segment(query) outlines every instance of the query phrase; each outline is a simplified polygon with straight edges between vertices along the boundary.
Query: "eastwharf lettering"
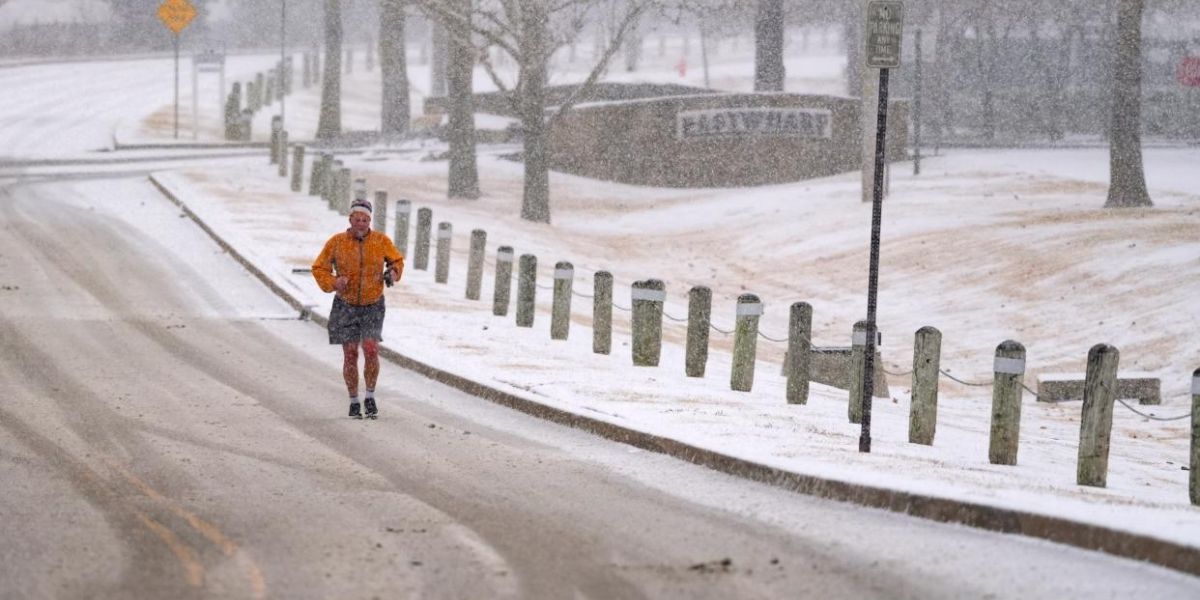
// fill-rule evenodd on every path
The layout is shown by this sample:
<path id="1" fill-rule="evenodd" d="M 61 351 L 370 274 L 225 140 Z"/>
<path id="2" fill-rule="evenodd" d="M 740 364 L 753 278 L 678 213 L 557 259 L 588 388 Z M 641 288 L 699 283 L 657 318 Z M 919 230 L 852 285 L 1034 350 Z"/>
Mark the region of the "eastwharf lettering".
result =
<path id="1" fill-rule="evenodd" d="M 727 137 L 783 136 L 807 138 L 831 138 L 831 111 L 826 109 L 782 108 L 761 108 L 737 108 L 684 111 L 677 113 L 677 137 L 681 140 Z"/>

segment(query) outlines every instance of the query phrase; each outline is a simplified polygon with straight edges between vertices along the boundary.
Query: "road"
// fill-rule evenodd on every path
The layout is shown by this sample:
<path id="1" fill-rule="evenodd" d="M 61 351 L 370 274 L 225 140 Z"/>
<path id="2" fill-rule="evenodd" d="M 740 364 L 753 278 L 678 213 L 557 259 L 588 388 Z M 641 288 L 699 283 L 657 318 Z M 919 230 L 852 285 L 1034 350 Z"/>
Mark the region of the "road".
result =
<path id="1" fill-rule="evenodd" d="M 140 171 L 159 163 L 135 161 L 117 164 L 43 166 L 0 174 L 0 485 L 0 598 L 841 598 L 1200 598 L 1200 580 L 1163 569 L 1039 541 L 930 522 L 797 495 L 607 441 L 490 404 L 386 364 L 379 391 L 382 417 L 377 422 L 347 420 L 338 349 L 327 344 L 322 328 L 298 318 L 152 189 Z M 18 127 L 16 140 L 39 140 L 37 135 Z"/>
<path id="2" fill-rule="evenodd" d="M 526 598 L 1059 597 L 1063 595 L 1197 597 L 1198 581 L 1168 571 L 1041 542 L 965 529 L 794 495 L 625 447 L 500 408 L 386 364 L 380 392 L 383 418 L 376 422 L 346 420 L 337 349 L 327 344 L 320 326 L 298 319 L 138 176 L 8 179 L 0 190 L 0 433 L 0 507 L 7 542 L 0 549 L 0 593 L 7 597 L 495 597 Z"/>

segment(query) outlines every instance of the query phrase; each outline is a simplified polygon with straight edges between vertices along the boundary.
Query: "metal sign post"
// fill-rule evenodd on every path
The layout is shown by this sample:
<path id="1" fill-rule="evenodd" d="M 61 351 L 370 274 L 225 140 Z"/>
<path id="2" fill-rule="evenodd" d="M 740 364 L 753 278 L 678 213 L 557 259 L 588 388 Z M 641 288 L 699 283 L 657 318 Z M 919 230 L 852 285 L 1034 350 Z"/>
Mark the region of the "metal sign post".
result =
<path id="1" fill-rule="evenodd" d="M 870 1 L 867 10 L 867 22 L 865 31 L 867 67 L 880 69 L 873 195 L 873 206 L 868 293 L 867 324 L 864 368 L 863 372 L 861 432 L 859 442 L 859 452 L 869 453 L 871 444 L 870 425 L 874 382 L 873 373 L 878 328 L 876 322 L 881 220 L 886 141 L 888 81 L 889 69 L 900 66 L 900 45 L 902 29 L 903 5 L 901 1 Z"/>
<path id="2" fill-rule="evenodd" d="M 179 35 L 177 32 L 174 36 L 174 139 L 178 139 L 179 119 Z"/>
<path id="3" fill-rule="evenodd" d="M 186 0 L 166 0 L 157 8 L 157 15 L 167 28 L 173 32 L 174 36 L 174 138 L 178 140 L 179 86 L 179 52 L 180 34 L 196 15 L 196 9 Z"/>

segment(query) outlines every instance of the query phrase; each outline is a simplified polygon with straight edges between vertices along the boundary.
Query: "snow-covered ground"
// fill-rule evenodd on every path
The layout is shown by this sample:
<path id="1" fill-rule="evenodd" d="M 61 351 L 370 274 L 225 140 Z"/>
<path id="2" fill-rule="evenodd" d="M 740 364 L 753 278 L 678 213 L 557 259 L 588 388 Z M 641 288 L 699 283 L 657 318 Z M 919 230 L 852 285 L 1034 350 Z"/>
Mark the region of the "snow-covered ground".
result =
<path id="1" fill-rule="evenodd" d="M 555 226 L 525 224 L 517 218 L 520 166 L 487 156 L 480 163 L 486 197 L 474 202 L 443 200 L 444 165 L 393 157 L 368 161 L 347 155 L 346 162 L 372 186 L 432 208 L 435 220 L 452 222 L 455 234 L 450 282 L 436 285 L 431 272 L 409 268 L 402 284 L 390 291 L 385 343 L 414 358 L 550 405 L 800 473 L 1056 515 L 1154 535 L 1200 547 L 1200 512 L 1187 503 L 1188 421 L 1153 422 L 1117 405 L 1107 489 L 1075 486 L 1080 403 L 1045 404 L 1026 394 L 1018 466 L 998 466 L 987 463 L 990 388 L 964 386 L 942 378 L 937 440 L 931 448 L 907 443 L 909 384 L 907 377 L 889 377 L 891 399 L 875 401 L 873 453 L 857 452 L 858 427 L 846 421 L 847 392 L 815 383 L 807 406 L 787 406 L 779 365 L 784 345 L 761 340 L 755 386 L 751 393 L 729 391 L 730 339 L 715 332 L 706 378 L 692 379 L 683 374 L 684 324 L 667 320 L 660 368 L 631 367 L 628 313 L 616 310 L 613 355 L 591 353 L 590 300 L 575 297 L 570 340 L 549 340 L 550 271 L 559 259 L 576 266 L 575 290 L 590 294 L 592 272 L 610 269 L 617 281 L 616 302 L 627 307 L 631 281 L 654 276 L 667 282 L 669 315 L 686 316 L 686 290 L 696 284 L 714 288 L 714 324 L 729 329 L 738 293 L 754 292 L 765 300 L 764 333 L 785 338 L 788 303 L 803 299 L 813 304 L 816 343 L 847 346 L 852 323 L 863 314 L 869 212 L 858 202 L 853 175 L 756 190 L 650 190 L 554 175 Z M 1200 267 L 1200 197 L 1162 191 L 1154 210 L 1115 213 L 1100 210 L 1104 187 L 1062 174 L 1039 173 L 1034 160 L 1008 153 L 963 152 L 932 160 L 920 178 L 895 176 L 886 211 L 880 317 L 889 371 L 909 370 L 913 330 L 929 323 L 944 331 L 942 367 L 968 381 L 988 382 L 995 344 L 1016 338 L 1028 348 L 1027 383 L 1042 372 L 1081 371 L 1090 344 L 1107 341 L 1121 348 L 1123 370 L 1149 371 L 1163 379 L 1164 405 L 1138 409 L 1161 417 L 1188 414 L 1190 371 L 1200 358 L 1186 337 L 1196 330 Z M 260 159 L 228 169 L 187 169 L 158 175 L 191 209 L 295 294 L 324 314 L 329 302 L 308 277 L 290 271 L 308 265 L 326 237 L 343 228 L 345 220 L 314 197 L 293 193 Z M 539 314 L 532 330 L 491 314 L 492 259 L 499 244 L 539 256 Z M 487 230 L 489 257 L 482 301 L 465 300 L 465 251 L 473 228 Z M 1150 162 L 1186 161 L 1188 151 L 1155 151 Z M 1081 162 L 1093 151 L 1057 151 Z M 994 167 L 1005 161 L 1026 164 L 1026 169 Z"/>
<path id="2" fill-rule="evenodd" d="M 592 354 L 590 299 L 575 297 L 570 340 L 549 340 L 549 289 L 538 289 L 538 316 L 531 330 L 490 314 L 495 247 L 507 244 L 539 258 L 539 284 L 548 286 L 555 261 L 570 260 L 576 268 L 575 290 L 588 295 L 595 270 L 614 273 L 617 304 L 628 307 L 630 282 L 655 276 L 667 282 L 669 315 L 686 316 L 687 290 L 695 284 L 713 288 L 715 326 L 730 328 L 737 295 L 752 291 L 767 304 L 761 330 L 775 339 L 786 336 L 788 304 L 802 299 L 814 305 L 814 341 L 820 345 L 848 345 L 852 323 L 864 316 L 870 206 L 859 202 L 858 173 L 754 189 L 652 189 L 552 174 L 553 226 L 520 221 L 521 167 L 484 146 L 480 160 L 482 199 L 470 201 L 445 200 L 446 163 L 418 160 L 441 146 L 416 141 L 402 154 L 347 155 L 340 158 L 370 185 L 434 210 L 434 220 L 454 224 L 453 261 L 448 285 L 435 284 L 432 272 L 408 268 L 403 283 L 389 291 L 385 343 L 414 358 L 543 403 L 795 472 L 1037 512 L 1176 541 L 1200 550 L 1200 510 L 1188 503 L 1189 420 L 1148 420 L 1119 405 L 1115 409 L 1107 488 L 1075 486 L 1080 403 L 1045 404 L 1025 395 L 1018 466 L 992 466 L 987 459 L 991 388 L 967 386 L 942 378 L 937 439 L 932 447 L 907 443 L 909 384 L 905 376 L 889 376 L 890 398 L 875 400 L 873 453 L 857 451 L 858 426 L 846 422 L 847 392 L 815 383 L 807 406 L 787 406 L 779 367 L 784 345 L 760 339 L 754 391 L 729 391 L 731 338 L 714 332 L 706 378 L 687 378 L 683 372 L 684 323 L 665 321 L 663 360 L 659 368 L 631 367 L 628 313 L 616 310 L 613 355 Z M 948 150 L 923 162 L 923 175 L 912 176 L 910 163 L 895 164 L 884 212 L 879 315 L 886 369 L 898 373 L 911 369 L 912 332 L 927 324 L 943 331 L 942 367 L 967 382 L 990 382 L 994 348 L 1005 339 L 1019 340 L 1029 351 L 1025 381 L 1034 388 L 1038 373 L 1083 372 L 1088 347 L 1104 341 L 1121 349 L 1121 371 L 1149 372 L 1162 379 L 1163 405 L 1134 407 L 1164 418 L 1189 413 L 1191 373 L 1200 363 L 1195 337 L 1200 326 L 1200 201 L 1197 148 L 1147 149 L 1147 180 L 1155 201 L 1154 209 L 1103 210 L 1109 157 L 1106 150 Z M 307 267 L 328 235 L 344 229 L 346 220 L 306 193 L 291 193 L 262 155 L 227 164 L 172 168 L 155 176 L 203 220 L 293 294 L 326 313 L 330 299 L 292 268 Z M 346 129 L 377 127 L 377 75 L 359 67 L 346 86 Z M 169 103 L 149 112 L 133 105 L 115 134 L 126 143 L 169 139 Z M 476 227 L 488 231 L 488 260 L 481 301 L 464 299 L 467 236 Z M 287 99 L 293 139 L 304 139 L 314 128 L 318 92 L 312 87 Z M 667 54 L 640 75 L 648 79 L 703 83 L 696 67 L 681 79 Z M 728 89 L 744 90 L 749 73 L 742 48 L 742 77 L 730 62 L 713 61 Z M 827 91 L 839 71 L 836 57 L 817 58 L 814 91 Z M 273 56 L 233 59 L 231 81 L 271 65 Z M 413 65 L 414 99 L 419 102 L 427 72 Z M 264 139 L 272 110 L 256 120 L 256 137 Z M 207 142 L 217 135 L 215 118 L 197 137 Z M 789 81 L 789 90 L 809 91 L 801 78 Z M 342 398 L 330 398 L 331 410 L 340 410 Z"/>

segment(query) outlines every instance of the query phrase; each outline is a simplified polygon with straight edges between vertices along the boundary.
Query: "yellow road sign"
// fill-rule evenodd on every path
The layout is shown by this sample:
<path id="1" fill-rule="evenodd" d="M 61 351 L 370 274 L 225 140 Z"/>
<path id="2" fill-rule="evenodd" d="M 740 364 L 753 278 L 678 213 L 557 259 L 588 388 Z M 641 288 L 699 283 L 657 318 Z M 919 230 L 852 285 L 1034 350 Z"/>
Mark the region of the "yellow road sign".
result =
<path id="1" fill-rule="evenodd" d="M 195 8 L 186 0 L 166 0 L 158 7 L 157 14 L 161 21 L 175 34 L 179 34 L 183 29 L 187 27 L 197 14 Z"/>

